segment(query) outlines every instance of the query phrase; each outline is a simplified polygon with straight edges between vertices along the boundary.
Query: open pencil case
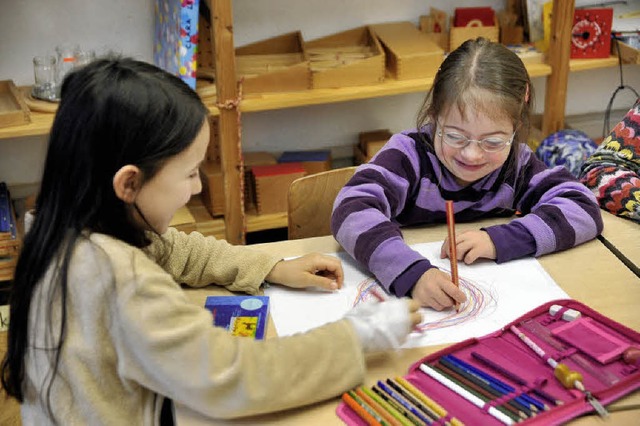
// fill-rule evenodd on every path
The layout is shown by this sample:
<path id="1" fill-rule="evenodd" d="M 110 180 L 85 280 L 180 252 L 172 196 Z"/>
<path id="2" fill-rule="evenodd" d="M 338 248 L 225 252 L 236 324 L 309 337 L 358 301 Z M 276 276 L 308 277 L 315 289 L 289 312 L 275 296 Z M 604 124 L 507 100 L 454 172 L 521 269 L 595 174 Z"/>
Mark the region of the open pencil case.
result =
<path id="1" fill-rule="evenodd" d="M 525 314 L 499 330 L 479 338 L 471 338 L 450 346 L 419 360 L 410 367 L 408 374 L 400 378 L 381 378 L 376 385 L 355 389 L 348 393 L 352 398 L 343 399 L 335 412 L 348 425 L 376 424 L 372 418 L 380 424 L 497 425 L 516 423 L 553 425 L 563 423 L 588 412 L 595 412 L 598 404 L 605 406 L 640 387 L 640 333 L 618 323 L 575 300 L 567 299 L 548 302 Z M 528 338 L 541 353 L 537 353 L 522 338 Z M 576 389 L 576 380 L 583 385 L 584 392 Z M 554 361 L 562 365 L 552 367 Z M 440 379 L 449 378 L 444 384 Z M 560 381 L 565 380 L 566 388 Z"/>

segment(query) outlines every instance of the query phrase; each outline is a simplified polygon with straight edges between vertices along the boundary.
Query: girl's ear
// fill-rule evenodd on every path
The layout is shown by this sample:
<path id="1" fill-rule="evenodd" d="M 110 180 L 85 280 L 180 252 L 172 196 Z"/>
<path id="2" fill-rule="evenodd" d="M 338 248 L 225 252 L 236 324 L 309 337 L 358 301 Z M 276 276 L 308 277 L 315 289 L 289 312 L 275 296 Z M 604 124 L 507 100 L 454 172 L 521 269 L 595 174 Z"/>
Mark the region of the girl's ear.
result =
<path id="1" fill-rule="evenodd" d="M 117 197 L 126 203 L 131 204 L 134 202 L 140 188 L 141 188 L 142 174 L 141 170 L 137 167 L 133 165 L 125 165 L 116 172 L 113 178 L 113 187 Z"/>

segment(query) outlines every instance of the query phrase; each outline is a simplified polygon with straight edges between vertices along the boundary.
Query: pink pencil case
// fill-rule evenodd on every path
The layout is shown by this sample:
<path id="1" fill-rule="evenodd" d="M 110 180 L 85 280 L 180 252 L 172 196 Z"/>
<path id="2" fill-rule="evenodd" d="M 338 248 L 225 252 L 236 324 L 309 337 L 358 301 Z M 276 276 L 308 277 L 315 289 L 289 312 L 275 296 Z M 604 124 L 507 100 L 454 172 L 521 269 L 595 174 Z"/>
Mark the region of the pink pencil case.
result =
<path id="1" fill-rule="evenodd" d="M 554 370 L 528 347 L 508 328 L 514 324 L 552 358 L 581 373 L 584 385 L 602 405 L 606 405 L 640 388 L 640 367 L 636 364 L 627 364 L 620 355 L 621 348 L 640 347 L 640 333 L 618 323 L 577 301 L 569 299 L 549 302 L 525 314 L 499 330 L 479 338 L 468 339 L 441 350 L 415 362 L 403 378 L 447 411 L 447 416 L 433 423 L 442 424 L 455 418 L 467 425 L 499 425 L 504 424 L 489 413 L 489 408 L 503 403 L 505 399 L 497 397 L 480 408 L 424 373 L 420 368 L 423 363 L 433 367 L 449 354 L 473 367 L 490 373 L 514 389 L 509 397 L 527 395 L 545 402 L 549 409 L 519 422 L 525 424 L 553 425 L 562 423 L 594 410 L 583 394 L 575 389 L 566 389 L 554 376 Z M 347 425 L 367 425 L 365 421 L 342 401 L 335 412 Z M 597 349 L 585 348 L 583 342 L 573 345 L 585 334 L 591 339 L 601 339 L 605 335 L 607 343 L 595 345 Z M 581 312 L 580 322 L 575 325 L 562 319 L 562 314 L 567 308 Z M 487 365 L 515 374 L 516 378 L 502 375 Z M 562 309 L 553 315 L 549 313 L 551 305 L 561 305 Z M 556 405 L 539 396 L 543 395 L 560 403 Z"/>

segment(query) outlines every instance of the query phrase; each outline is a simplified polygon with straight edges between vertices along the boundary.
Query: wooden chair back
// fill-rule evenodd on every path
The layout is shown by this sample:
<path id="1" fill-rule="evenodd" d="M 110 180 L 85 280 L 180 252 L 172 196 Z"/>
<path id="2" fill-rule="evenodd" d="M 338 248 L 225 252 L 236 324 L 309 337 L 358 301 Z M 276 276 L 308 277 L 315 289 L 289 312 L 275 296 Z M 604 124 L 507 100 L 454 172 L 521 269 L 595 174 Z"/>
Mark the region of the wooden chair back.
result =
<path id="1" fill-rule="evenodd" d="M 333 204 L 338 193 L 353 175 L 357 167 L 353 166 L 322 172 L 296 179 L 289 187 L 288 196 L 288 239 L 294 239 L 331 235 L 330 224 Z"/>

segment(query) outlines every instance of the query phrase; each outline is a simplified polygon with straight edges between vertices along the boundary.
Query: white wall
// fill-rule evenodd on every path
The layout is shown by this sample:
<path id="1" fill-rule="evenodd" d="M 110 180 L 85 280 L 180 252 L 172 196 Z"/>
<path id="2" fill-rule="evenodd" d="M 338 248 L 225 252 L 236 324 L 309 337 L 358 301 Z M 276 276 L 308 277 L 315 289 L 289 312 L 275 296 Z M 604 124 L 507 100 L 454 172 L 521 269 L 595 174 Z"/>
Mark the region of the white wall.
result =
<path id="1" fill-rule="evenodd" d="M 53 50 L 57 44 L 75 42 L 86 48 L 102 52 L 112 50 L 144 60 L 152 61 L 153 25 L 153 0 L 0 0 L 0 79 L 12 79 L 19 85 L 33 84 L 32 57 Z M 413 126 L 423 94 L 415 93 L 374 99 L 247 114 L 243 114 L 243 145 L 247 151 L 328 148 L 332 148 L 337 155 L 348 155 L 359 131 L 386 128 L 397 131 Z M 467 6 L 488 5 L 499 11 L 504 6 L 505 0 L 456 2 L 440 0 L 233 0 L 235 45 L 241 45 L 299 29 L 308 40 L 365 24 L 389 21 L 408 20 L 417 23 L 419 15 L 427 14 L 430 5 L 452 13 L 454 4 Z M 39 179 L 46 146 L 46 136 L 0 141 L 0 180 L 11 184 L 35 182 Z M 566 114 L 571 115 L 604 110 L 612 93 L 619 84 L 618 68 L 611 68 L 570 74 Z M 625 82 L 640 91 L 640 66 L 623 66 Z M 545 78 L 536 78 L 534 83 L 537 99 L 537 112 L 541 111 L 544 104 Z M 627 109 L 635 99 L 627 91 L 618 96 L 614 108 Z"/>

